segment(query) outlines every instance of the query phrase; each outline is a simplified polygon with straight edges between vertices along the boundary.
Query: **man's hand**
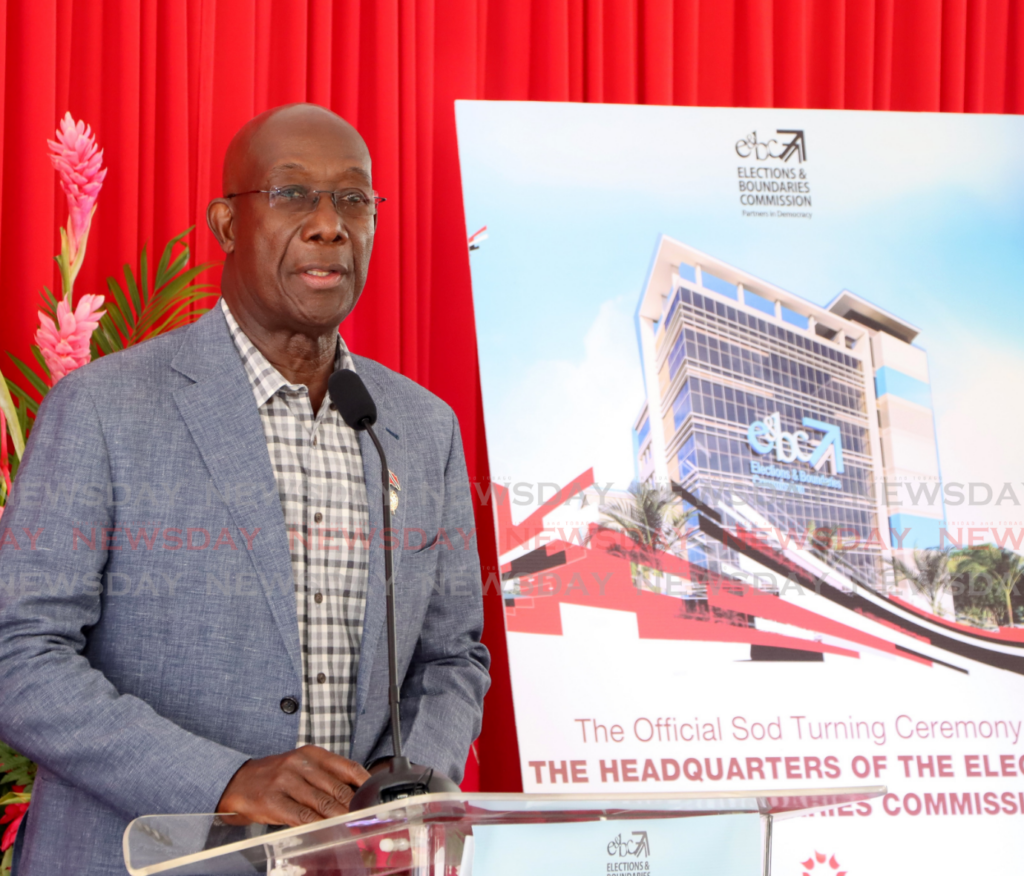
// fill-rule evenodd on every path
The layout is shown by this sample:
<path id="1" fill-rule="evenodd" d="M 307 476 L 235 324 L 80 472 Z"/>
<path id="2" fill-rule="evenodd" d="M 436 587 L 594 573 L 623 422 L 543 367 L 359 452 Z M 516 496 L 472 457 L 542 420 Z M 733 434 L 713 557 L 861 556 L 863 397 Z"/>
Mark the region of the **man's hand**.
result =
<path id="1" fill-rule="evenodd" d="M 370 775 L 360 764 L 316 746 L 307 745 L 298 749 L 278 755 L 247 761 L 234 775 L 223 792 L 217 808 L 217 813 L 235 813 L 236 817 L 223 819 L 229 824 L 240 825 L 255 823 L 296 826 L 345 814 L 354 792 Z"/>

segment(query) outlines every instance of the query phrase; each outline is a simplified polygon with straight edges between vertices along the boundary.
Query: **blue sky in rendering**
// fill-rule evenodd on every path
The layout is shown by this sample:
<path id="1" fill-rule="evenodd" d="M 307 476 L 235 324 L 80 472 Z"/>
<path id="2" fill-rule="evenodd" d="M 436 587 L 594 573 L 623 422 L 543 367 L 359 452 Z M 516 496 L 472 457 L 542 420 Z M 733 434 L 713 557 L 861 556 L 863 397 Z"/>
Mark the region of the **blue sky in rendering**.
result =
<path id="1" fill-rule="evenodd" d="M 563 481 L 593 464 L 599 479 L 627 482 L 632 470 L 630 427 L 643 398 L 632 317 L 657 239 L 663 233 L 823 306 L 846 288 L 920 327 L 918 343 L 928 350 L 943 478 L 948 481 L 1024 481 L 1018 446 L 1024 419 L 1017 397 L 1024 373 L 1024 294 L 1024 166 L 1019 153 L 1024 127 L 1021 117 L 790 110 L 691 108 L 504 102 L 459 102 L 457 113 L 467 229 L 488 225 L 489 239 L 471 257 L 485 411 L 493 474 Z M 737 178 L 736 141 L 755 130 L 762 141 L 779 129 L 804 129 L 813 219 L 753 218 L 741 214 Z M 950 521 L 1010 521 L 1012 510 L 948 509 Z"/>

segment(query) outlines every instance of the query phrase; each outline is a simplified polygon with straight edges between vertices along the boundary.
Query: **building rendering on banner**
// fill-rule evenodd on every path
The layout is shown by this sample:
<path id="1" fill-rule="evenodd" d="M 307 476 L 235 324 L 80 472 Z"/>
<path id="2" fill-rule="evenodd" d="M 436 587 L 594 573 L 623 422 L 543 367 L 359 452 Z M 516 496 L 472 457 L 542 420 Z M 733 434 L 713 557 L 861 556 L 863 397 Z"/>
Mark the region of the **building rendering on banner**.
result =
<path id="1" fill-rule="evenodd" d="M 733 490 L 773 527 L 794 537 L 825 526 L 837 534 L 844 561 L 870 584 L 880 581 L 883 554 L 892 549 L 937 546 L 945 518 L 940 491 L 933 489 L 940 479 L 926 352 L 912 343 L 919 332 L 913 325 L 845 290 L 823 308 L 663 235 L 657 246 L 635 316 L 647 399 L 634 425 L 638 480 L 664 482 L 670 480 L 699 495 Z M 708 562 L 717 560 L 709 547 Z"/>

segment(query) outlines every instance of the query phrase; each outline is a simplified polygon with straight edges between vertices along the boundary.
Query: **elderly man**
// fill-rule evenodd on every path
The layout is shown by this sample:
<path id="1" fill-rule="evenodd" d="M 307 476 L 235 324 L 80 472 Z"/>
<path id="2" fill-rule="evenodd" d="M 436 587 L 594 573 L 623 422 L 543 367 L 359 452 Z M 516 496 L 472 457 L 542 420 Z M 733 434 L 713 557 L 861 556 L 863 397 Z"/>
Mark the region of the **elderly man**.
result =
<path id="1" fill-rule="evenodd" d="M 225 253 L 221 302 L 192 326 L 87 365 L 58 382 L 42 407 L 1 526 L 39 534 L 34 549 L 0 552 L 0 737 L 40 764 L 21 846 L 19 876 L 124 874 L 120 838 L 129 819 L 146 813 L 234 812 L 244 821 L 294 825 L 343 813 L 355 789 L 390 751 L 380 462 L 365 433 L 349 429 L 327 398 L 328 379 L 337 368 L 355 369 L 378 406 L 377 432 L 387 452 L 394 528 L 411 534 L 395 557 L 402 730 L 408 759 L 460 779 L 468 748 L 479 729 L 489 658 L 480 642 L 482 610 L 472 510 L 457 421 L 449 407 L 414 383 L 346 350 L 337 328 L 358 302 L 367 274 L 378 212 L 367 148 L 355 128 L 323 108 L 300 104 L 263 113 L 237 133 L 224 160 L 224 195 L 209 205 L 209 225 Z"/>

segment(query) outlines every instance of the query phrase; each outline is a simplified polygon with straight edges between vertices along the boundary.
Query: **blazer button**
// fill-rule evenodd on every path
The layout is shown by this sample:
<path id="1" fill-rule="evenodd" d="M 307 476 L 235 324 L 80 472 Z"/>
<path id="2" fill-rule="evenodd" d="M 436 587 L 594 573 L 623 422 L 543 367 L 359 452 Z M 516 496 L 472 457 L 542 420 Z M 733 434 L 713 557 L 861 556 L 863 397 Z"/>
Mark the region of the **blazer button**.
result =
<path id="1" fill-rule="evenodd" d="M 296 698 L 290 696 L 283 698 L 280 702 L 280 707 L 283 712 L 290 715 L 295 713 L 299 709 L 299 704 Z"/>

